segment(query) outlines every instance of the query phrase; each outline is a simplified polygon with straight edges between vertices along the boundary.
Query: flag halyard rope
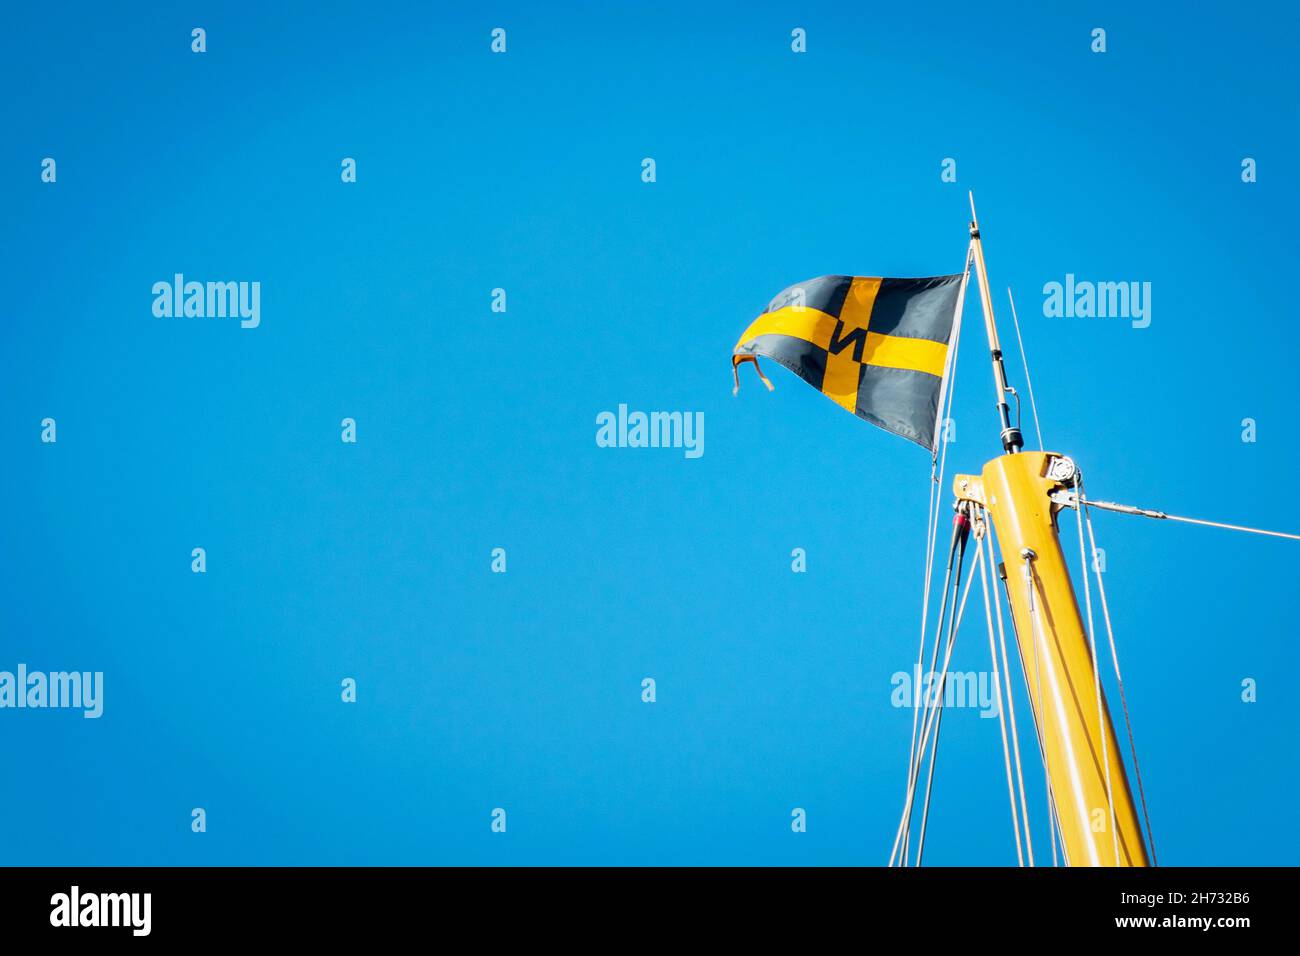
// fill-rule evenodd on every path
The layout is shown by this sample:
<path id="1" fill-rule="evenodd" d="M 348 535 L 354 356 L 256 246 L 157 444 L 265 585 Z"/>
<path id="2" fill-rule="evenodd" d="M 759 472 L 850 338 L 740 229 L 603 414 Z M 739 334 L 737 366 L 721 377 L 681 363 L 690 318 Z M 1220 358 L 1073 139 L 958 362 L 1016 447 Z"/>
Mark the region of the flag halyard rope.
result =
<path id="1" fill-rule="evenodd" d="M 950 415 L 955 389 L 956 363 L 964 302 L 972 260 L 973 245 L 968 245 L 962 282 L 956 304 L 944 379 L 937 405 L 935 428 L 937 447 L 932 453 L 929 496 L 927 511 L 927 544 L 924 571 L 922 610 L 917 660 L 914 673 L 919 673 L 924 660 L 924 651 L 928 627 L 928 613 L 932 586 L 934 557 L 937 547 L 938 518 L 941 501 L 937 491 L 942 487 L 946 468 L 946 455 L 949 442 L 948 429 L 942 426 Z M 916 755 L 919 709 L 914 695 L 912 734 L 909 750 L 909 782 L 911 779 L 911 767 Z M 902 862 L 906 863 L 910 841 L 905 834 Z M 944 587 L 945 601 L 949 584 L 946 577 Z M 936 657 L 939 639 L 936 633 L 935 652 Z M 951 552 L 947 571 L 951 572 Z"/>
<path id="2" fill-rule="evenodd" d="M 945 654 L 935 699 L 931 706 L 933 713 L 932 719 L 934 732 L 921 823 L 918 833 L 918 841 L 915 867 L 921 865 L 927 826 L 934 771 L 936 762 L 949 668 L 957 634 L 960 627 L 975 575 L 982 570 L 983 549 L 978 549 L 970 575 L 967 579 L 960 603 L 954 605 L 950 618 Z M 927 745 L 923 736 L 923 748 Z M 907 811 L 910 817 L 911 806 Z"/>
<path id="3" fill-rule="evenodd" d="M 988 563 L 987 568 L 993 588 L 993 601 L 998 632 L 1002 670 L 1007 679 L 1006 692 L 1020 803 L 1021 815 L 1025 832 L 1025 840 L 1029 866 L 1035 866 L 1029 813 L 1027 803 L 1013 692 L 1014 683 L 1011 679 L 1006 638 L 999 595 L 993 546 L 993 535 L 986 535 Z M 985 509 L 983 513 L 987 524 L 989 514 Z M 1027 676 L 1022 662 L 1022 676 Z"/>
<path id="4" fill-rule="evenodd" d="M 946 647 L 937 691 L 918 699 L 916 692 L 921 684 L 919 674 L 913 696 L 913 707 L 920 710 L 921 736 L 910 761 L 904 805 L 888 865 L 893 867 L 897 860 L 905 865 L 910 853 L 911 821 L 920 771 L 926 756 L 930 754 L 932 772 L 935 755 L 930 749 L 932 736 L 937 753 L 938 723 L 956 631 L 960 624 L 973 577 L 968 579 L 960 600 L 956 600 L 961 584 L 966 539 L 969 523 L 962 513 L 954 520 L 954 538 L 949 561 L 950 570 L 945 576 L 944 595 L 936 631 L 930 672 L 933 676 L 939 647 L 944 641 L 944 612 L 948 610 Z M 952 552 L 956 553 L 956 576 L 951 575 Z M 922 830 L 918 847 L 923 847 L 924 835 Z M 978 554 L 975 568 L 983 563 Z M 953 604 L 949 608 L 950 592 Z M 916 866 L 920 861 L 919 848 Z"/>
<path id="5" fill-rule="evenodd" d="M 1018 865 L 1024 867 L 1025 861 L 1021 836 L 1021 829 L 1012 772 L 1012 762 L 1008 738 L 998 657 L 995 639 L 989 583 L 993 571 L 991 563 L 982 569 L 981 581 L 994 685 L 997 701 L 1001 740 L 1016 849 Z M 977 508 L 978 523 L 976 528 L 977 546 L 983 548 L 987 527 L 986 511 Z"/>

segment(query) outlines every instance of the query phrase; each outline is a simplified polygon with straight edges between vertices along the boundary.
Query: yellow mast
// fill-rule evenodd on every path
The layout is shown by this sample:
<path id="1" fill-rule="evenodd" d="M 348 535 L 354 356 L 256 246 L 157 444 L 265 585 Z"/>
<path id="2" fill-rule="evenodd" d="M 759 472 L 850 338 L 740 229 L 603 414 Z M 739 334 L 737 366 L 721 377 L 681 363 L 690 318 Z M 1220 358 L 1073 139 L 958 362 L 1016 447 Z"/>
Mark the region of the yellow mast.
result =
<path id="1" fill-rule="evenodd" d="M 1092 655 L 1058 535 L 1057 515 L 1063 506 L 1051 496 L 1076 490 L 1078 471 L 1071 459 L 1049 452 L 1023 452 L 1022 434 L 1011 423 L 1006 397 L 1008 389 L 994 318 L 981 240 L 972 200 L 971 241 L 994 373 L 1005 454 L 986 463 L 980 475 L 956 475 L 953 488 L 958 499 L 987 510 L 1004 561 L 999 574 L 1004 580 L 1067 866 L 1147 866 L 1148 860 L 1137 815 L 1104 695 L 1099 693 Z"/>

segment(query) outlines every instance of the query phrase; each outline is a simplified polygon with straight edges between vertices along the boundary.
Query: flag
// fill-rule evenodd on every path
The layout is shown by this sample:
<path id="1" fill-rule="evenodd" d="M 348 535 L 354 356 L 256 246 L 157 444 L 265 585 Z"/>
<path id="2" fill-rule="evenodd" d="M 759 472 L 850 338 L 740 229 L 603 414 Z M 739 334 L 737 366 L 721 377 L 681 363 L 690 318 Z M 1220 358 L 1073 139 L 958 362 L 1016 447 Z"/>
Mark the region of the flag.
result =
<path id="1" fill-rule="evenodd" d="M 739 389 L 739 364 L 752 361 L 769 390 L 772 386 L 757 364 L 759 355 L 775 360 L 856 416 L 934 451 L 935 427 L 963 274 L 913 279 L 826 275 L 787 288 L 777 295 L 742 335 L 733 350 L 733 373 Z"/>

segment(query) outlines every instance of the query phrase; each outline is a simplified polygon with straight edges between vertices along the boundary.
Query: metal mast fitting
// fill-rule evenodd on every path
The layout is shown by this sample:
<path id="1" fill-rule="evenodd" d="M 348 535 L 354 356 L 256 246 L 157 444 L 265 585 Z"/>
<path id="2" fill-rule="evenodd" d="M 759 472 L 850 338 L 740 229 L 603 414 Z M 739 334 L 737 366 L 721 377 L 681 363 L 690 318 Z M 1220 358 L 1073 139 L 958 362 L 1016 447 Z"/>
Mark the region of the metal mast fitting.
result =
<path id="1" fill-rule="evenodd" d="M 1008 453 L 988 461 L 980 475 L 957 475 L 953 481 L 957 500 L 977 503 L 989 512 L 1006 567 L 1005 588 L 1067 864 L 1075 866 L 1148 866 L 1148 859 L 1134 802 L 1104 695 L 1097 691 L 1095 665 L 1059 539 L 1057 524 L 1061 492 L 1076 489 L 1078 472 L 1072 460 L 1059 454 L 1035 451 L 1014 453 L 1012 443 L 1003 437 Z"/>

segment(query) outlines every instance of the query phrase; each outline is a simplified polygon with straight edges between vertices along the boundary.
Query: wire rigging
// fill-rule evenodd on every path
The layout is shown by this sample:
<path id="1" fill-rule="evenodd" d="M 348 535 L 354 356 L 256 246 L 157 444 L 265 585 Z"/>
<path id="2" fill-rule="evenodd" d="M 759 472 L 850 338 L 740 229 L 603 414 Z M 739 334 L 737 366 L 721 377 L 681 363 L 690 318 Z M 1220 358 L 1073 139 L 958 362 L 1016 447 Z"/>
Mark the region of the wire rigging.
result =
<path id="1" fill-rule="evenodd" d="M 899 828 L 890 857 L 890 865 L 893 865 L 901 840 L 903 848 L 903 862 L 906 863 L 909 845 L 909 812 L 920 758 L 917 751 L 919 724 L 924 724 L 921 700 L 918 696 L 924 657 L 924 635 L 914 675 L 917 686 L 913 688 L 912 700 L 913 710 L 913 741 L 909 756 L 908 772 L 905 790 L 905 805 Z M 963 527 L 955 520 L 953 526 L 953 533 L 946 564 L 941 604 L 939 610 L 930 667 L 931 674 L 936 663 L 951 589 L 954 566 L 962 541 Z M 958 577 L 960 577 L 960 567 L 958 563 Z M 928 711 L 928 698 L 925 702 Z"/>
<path id="2" fill-rule="evenodd" d="M 949 628 L 947 645 L 936 698 L 932 706 L 934 713 L 934 736 L 920 828 L 918 832 L 918 845 L 915 866 L 921 866 L 934 772 L 937 755 L 940 728 L 946 691 L 948 673 L 956 636 L 964 615 L 965 608 L 976 573 L 981 572 L 983 552 L 981 548 L 977 553 L 959 605 L 954 606 Z"/>
<path id="3" fill-rule="evenodd" d="M 994 562 L 993 535 L 987 534 L 985 541 L 988 557 L 987 569 L 993 588 L 993 600 L 998 631 L 1002 670 L 1007 677 L 1006 693 L 1015 761 L 1021 812 L 1025 834 L 1025 840 L 1029 866 L 1035 867 L 1029 814 L 1027 803 L 1014 703 L 1013 684 L 1010 674 L 1006 640 L 997 581 L 994 577 L 996 566 Z M 988 511 L 982 508 L 983 517 L 988 524 Z M 1021 660 L 1023 677 L 1025 671 Z"/>
<path id="4" fill-rule="evenodd" d="M 889 861 L 891 867 L 900 859 L 905 862 L 910 848 L 910 824 L 920 770 L 930 746 L 931 734 L 934 733 L 937 748 L 937 717 L 939 712 L 934 702 L 941 703 L 956 630 L 959 626 L 973 577 L 968 580 L 961 601 L 957 603 L 957 593 L 960 589 L 965 547 L 969 523 L 962 513 L 954 520 L 954 540 L 957 553 L 956 576 L 952 582 L 951 595 L 954 605 L 948 616 L 948 638 L 938 694 L 926 694 L 923 700 L 925 706 L 921 714 L 922 729 L 919 744 L 910 765 L 905 803 Z M 944 612 L 947 607 L 949 595 L 948 579 L 951 575 L 946 574 L 943 603 L 939 615 L 939 623 L 936 633 L 935 652 L 929 674 L 934 675 L 933 660 L 937 659 L 937 650 L 943 636 Z M 918 706 L 918 698 L 913 693 L 913 707 Z M 920 675 L 917 675 L 917 690 L 920 685 Z M 902 843 L 902 856 L 898 855 Z"/>
<path id="5" fill-rule="evenodd" d="M 1006 724 L 1006 714 L 1003 708 L 1003 698 L 999 665 L 994 632 L 989 582 L 992 575 L 992 566 L 986 565 L 982 570 L 980 578 L 983 597 L 994 685 L 997 701 L 1000 731 L 1018 864 L 1023 867 L 1025 862 L 1021 836 L 1021 830 L 1012 773 L 1012 764 Z M 977 507 L 978 523 L 976 527 L 977 546 L 983 549 L 987 530 L 987 513 Z"/>
<path id="6" fill-rule="evenodd" d="M 972 247 L 968 245 L 962 281 L 955 309 L 948 372 L 944 379 L 945 394 L 941 394 L 935 432 L 939 439 L 939 446 L 932 455 L 929 496 L 927 508 L 927 542 L 924 573 L 922 611 L 917 659 L 914 673 L 919 674 L 923 661 L 928 625 L 928 613 L 932 586 L 934 557 L 937 547 L 938 518 L 941 501 L 936 491 L 942 487 L 946 466 L 946 455 L 949 442 L 949 430 L 945 423 L 950 419 L 955 387 L 963 308 L 972 259 Z M 910 769 L 916 753 L 919 709 L 914 701 L 912 735 L 909 751 L 909 781 L 911 780 Z M 907 859 L 908 843 L 904 843 L 904 863 Z M 945 596 L 947 592 L 947 581 L 945 581 Z M 939 639 L 936 635 L 936 652 Z"/>
<path id="7" fill-rule="evenodd" d="M 1088 507 L 1120 513 L 1173 521 L 1261 535 L 1296 540 L 1300 540 L 1300 534 L 1277 531 L 1175 515 L 1151 509 L 1099 500 L 1088 500 Z"/>
<path id="8" fill-rule="evenodd" d="M 1037 701 L 1042 704 L 1043 699 L 1041 673 L 1039 662 L 1039 628 L 1034 591 L 1032 560 L 1036 555 L 1028 548 L 1023 554 L 1023 575 L 1027 592 L 1027 606 L 1034 652 L 1034 671 Z M 1059 824 L 1044 743 L 1044 735 L 1038 711 L 1031 699 L 1031 714 L 1033 715 L 1043 771 L 1052 852 L 1053 866 L 1058 866 L 1057 831 Z M 1046 721 L 1046 707 L 1041 720 Z M 1062 853 L 1065 848 L 1062 841 Z"/>
<path id="9" fill-rule="evenodd" d="M 901 843 L 907 831 L 907 811 L 915 781 L 915 769 L 918 761 L 917 748 L 919 726 L 921 722 L 921 699 L 918 695 L 924 657 L 924 634 L 913 678 L 917 684 L 912 688 L 913 734 L 906 779 L 904 808 L 888 864 L 893 865 Z M 953 569 L 959 543 L 960 527 L 954 522 L 952 539 L 946 564 L 941 603 L 938 614 L 939 624 L 936 630 L 934 642 L 936 658 L 951 587 Z M 908 843 L 904 842 L 904 861 Z"/>
<path id="10" fill-rule="evenodd" d="M 1026 383 L 1029 394 L 1032 416 L 1034 420 L 1035 428 L 1040 450 L 1044 450 L 1041 430 L 1037 413 L 1036 404 L 1025 350 L 1018 321 L 1018 316 L 1010 287 L 1008 285 L 1007 291 L 1019 348 L 1026 379 Z"/>
<path id="11" fill-rule="evenodd" d="M 1097 732 L 1101 742 L 1102 760 L 1115 863 L 1116 867 L 1121 866 L 1116 815 L 1108 750 L 1108 732 L 1102 698 L 1099 661 L 1097 652 L 1091 590 L 1089 585 L 1088 562 L 1085 552 L 1083 517 L 1083 508 L 1079 506 L 1076 510 L 1081 567 L 1085 600 L 1089 646 L 1094 682 L 1097 717 Z M 1079 500 L 1084 500 L 1083 479 L 1081 475 L 1076 478 Z M 1095 548 L 1092 552 L 1092 564 L 1096 566 L 1097 558 Z"/>
<path id="12" fill-rule="evenodd" d="M 1096 578 L 1116 680 L 1120 696 L 1130 750 L 1135 772 L 1147 835 L 1147 840 L 1153 866 L 1158 866 L 1142 775 L 1138 758 L 1123 679 L 1121 675 L 1111 619 L 1100 568 L 1096 561 L 1097 548 L 1091 518 L 1090 509 L 1093 503 L 1085 497 L 1081 486 L 1080 499 L 1083 504 L 1079 509 L 1083 514 L 1087 529 L 1090 548 L 1094 556 L 1093 567 Z"/>

